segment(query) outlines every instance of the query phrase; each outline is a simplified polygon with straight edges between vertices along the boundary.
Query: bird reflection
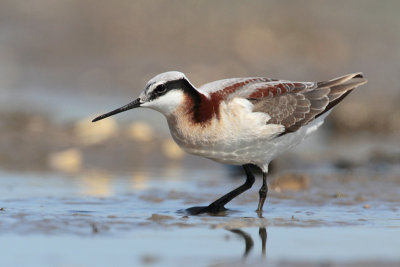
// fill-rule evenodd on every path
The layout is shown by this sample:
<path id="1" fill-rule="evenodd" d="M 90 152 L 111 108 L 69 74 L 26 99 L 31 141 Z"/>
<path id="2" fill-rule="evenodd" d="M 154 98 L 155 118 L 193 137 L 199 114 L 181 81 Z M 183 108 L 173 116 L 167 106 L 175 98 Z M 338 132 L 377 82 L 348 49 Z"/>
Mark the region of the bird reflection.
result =
<path id="1" fill-rule="evenodd" d="M 253 240 L 250 235 L 243 231 L 239 229 L 230 229 L 229 231 L 236 234 L 240 236 L 244 239 L 245 243 L 245 251 L 243 257 L 245 258 L 251 250 L 253 248 L 254 244 Z"/>
<path id="2" fill-rule="evenodd" d="M 229 231 L 242 237 L 245 242 L 245 251 L 242 258 L 246 258 L 254 246 L 254 242 L 251 236 L 247 233 L 240 229 L 226 229 Z M 267 236 L 267 232 L 265 227 L 260 227 L 259 230 L 259 235 L 261 239 L 262 249 L 262 257 L 265 258 L 266 256 L 266 246 Z"/>
<path id="3" fill-rule="evenodd" d="M 266 256 L 266 246 L 267 236 L 267 232 L 265 227 L 260 227 L 259 230 L 259 235 L 261 239 L 262 243 L 262 255 L 264 259 Z"/>

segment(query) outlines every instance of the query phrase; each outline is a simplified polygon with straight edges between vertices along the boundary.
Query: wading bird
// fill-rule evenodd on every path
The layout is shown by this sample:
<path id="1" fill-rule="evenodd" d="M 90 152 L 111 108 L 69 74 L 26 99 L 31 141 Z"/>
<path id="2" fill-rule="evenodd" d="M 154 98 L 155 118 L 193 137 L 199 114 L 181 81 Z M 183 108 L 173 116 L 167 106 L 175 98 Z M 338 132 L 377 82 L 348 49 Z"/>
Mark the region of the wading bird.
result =
<path id="1" fill-rule="evenodd" d="M 243 166 L 247 178 L 244 184 L 218 199 L 207 206 L 201 207 L 193 207 L 186 210 L 191 214 L 208 213 L 216 213 L 225 210 L 225 205 L 234 198 L 251 187 L 255 180 L 250 168 L 250 164 L 257 165 L 263 172 L 263 181 L 259 193 L 259 200 L 257 212 L 261 214 L 268 190 L 267 182 L 268 164 L 279 154 L 299 143 L 320 126 L 333 107 L 337 104 L 355 88 L 367 82 L 361 73 L 350 74 L 327 81 L 319 82 L 297 82 L 259 77 L 225 79 L 208 83 L 198 88 L 192 85 L 183 73 L 174 71 L 159 74 L 149 81 L 144 90 L 136 100 L 120 108 L 95 118 L 93 122 L 97 121 L 121 112 L 140 107 L 150 108 L 160 112 L 166 117 L 172 137 L 181 148 L 188 153 L 201 156 L 223 163 Z"/>

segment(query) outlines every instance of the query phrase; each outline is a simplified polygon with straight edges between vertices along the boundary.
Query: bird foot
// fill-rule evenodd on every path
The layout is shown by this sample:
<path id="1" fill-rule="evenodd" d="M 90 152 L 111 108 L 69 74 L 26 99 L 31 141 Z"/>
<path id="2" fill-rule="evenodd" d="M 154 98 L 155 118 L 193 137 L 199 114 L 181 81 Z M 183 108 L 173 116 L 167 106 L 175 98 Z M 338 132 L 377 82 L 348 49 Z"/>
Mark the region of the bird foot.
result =
<path id="1" fill-rule="evenodd" d="M 257 208 L 256 212 L 259 218 L 264 218 L 263 215 L 263 211 L 262 210 L 258 210 Z"/>
<path id="2" fill-rule="evenodd" d="M 226 211 L 227 209 L 223 206 L 218 206 L 211 205 L 207 206 L 197 206 L 186 209 L 186 212 L 191 215 L 197 215 L 206 213 L 214 215 L 218 215 L 222 212 Z"/>

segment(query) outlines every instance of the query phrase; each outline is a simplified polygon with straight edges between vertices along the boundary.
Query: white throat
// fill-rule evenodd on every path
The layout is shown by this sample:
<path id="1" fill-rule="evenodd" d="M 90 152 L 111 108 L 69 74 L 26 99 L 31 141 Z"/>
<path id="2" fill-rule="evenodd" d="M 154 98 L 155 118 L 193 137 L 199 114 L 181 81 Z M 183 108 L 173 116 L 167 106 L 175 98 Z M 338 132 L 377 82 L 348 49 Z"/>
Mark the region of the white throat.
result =
<path id="1" fill-rule="evenodd" d="M 167 93 L 154 100 L 141 104 L 141 107 L 145 107 L 153 109 L 167 116 L 174 112 L 177 107 L 184 101 L 184 93 L 180 90 L 172 90 Z"/>

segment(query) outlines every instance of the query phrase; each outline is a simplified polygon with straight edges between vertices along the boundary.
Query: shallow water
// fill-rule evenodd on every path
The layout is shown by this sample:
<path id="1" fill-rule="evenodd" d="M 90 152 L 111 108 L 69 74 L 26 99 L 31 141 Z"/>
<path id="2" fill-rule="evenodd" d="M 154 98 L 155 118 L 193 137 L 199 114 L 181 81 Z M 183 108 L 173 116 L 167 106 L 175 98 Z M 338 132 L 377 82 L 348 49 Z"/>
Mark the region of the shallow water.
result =
<path id="1" fill-rule="evenodd" d="M 360 262 L 377 261 L 394 262 L 399 261 L 399 240 L 393 237 L 398 237 L 400 233 L 400 228 L 358 228 L 352 227 L 340 228 L 336 227 L 306 228 L 271 227 L 267 229 L 267 240 L 264 255 L 262 249 L 262 241 L 257 228 L 244 228 L 242 233 L 250 240 L 246 250 L 246 242 L 243 235 L 222 229 L 197 228 L 191 229 L 173 229 L 167 231 L 163 229 L 134 231 L 124 234 L 83 237 L 65 234 L 56 236 L 36 235 L 23 236 L 19 235 L 3 235 L 1 239 L 3 244 L 7 244 L 0 262 L 1 266 L 126 266 L 150 265 L 165 266 L 207 266 L 211 265 L 224 266 L 240 265 L 244 263 L 263 267 L 267 263 L 301 262 L 316 263 L 341 262 Z"/>
<path id="2" fill-rule="evenodd" d="M 242 183 L 242 179 L 231 179 L 227 170 L 187 170 L 171 168 L 165 172 L 161 170 L 131 174 L 118 174 L 101 171 L 93 171 L 71 175 L 56 173 L 38 173 L 0 172 L 0 242 L 8 246 L 2 246 L 1 266 L 75 266 L 146 265 L 173 266 L 184 264 L 196 266 L 226 266 L 247 264 L 264 266 L 265 261 L 278 265 L 293 264 L 317 264 L 321 263 L 352 264 L 377 262 L 395 266 L 400 262 L 400 213 L 399 209 L 400 197 L 399 181 L 394 173 L 376 173 L 367 177 L 361 177 L 365 170 L 348 173 L 327 173 L 317 170 L 311 176 L 310 186 L 307 190 L 277 192 L 271 189 L 265 207 L 264 218 L 258 218 L 254 210 L 257 203 L 257 191 L 260 181 L 256 181 L 254 188 L 226 206 L 231 210 L 219 216 L 189 216 L 182 211 L 191 206 L 206 204 Z M 263 253 L 260 231 L 267 233 L 266 247 Z"/>

